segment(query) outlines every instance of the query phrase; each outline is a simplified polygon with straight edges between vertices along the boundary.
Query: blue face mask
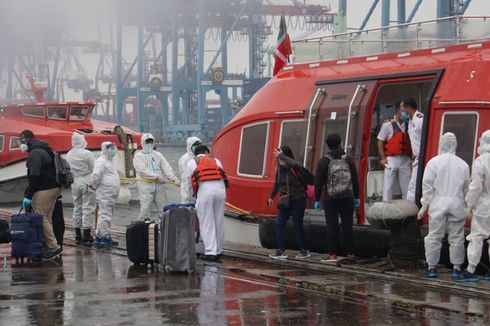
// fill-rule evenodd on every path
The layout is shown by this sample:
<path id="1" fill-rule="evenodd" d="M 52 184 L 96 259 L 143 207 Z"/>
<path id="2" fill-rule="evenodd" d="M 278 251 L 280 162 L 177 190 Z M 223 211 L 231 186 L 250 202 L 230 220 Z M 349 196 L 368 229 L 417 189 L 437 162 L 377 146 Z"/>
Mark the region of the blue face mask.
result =
<path id="1" fill-rule="evenodd" d="M 402 111 L 401 114 L 401 119 L 404 121 L 408 121 L 410 120 L 410 116 L 408 112 L 404 111 Z"/>

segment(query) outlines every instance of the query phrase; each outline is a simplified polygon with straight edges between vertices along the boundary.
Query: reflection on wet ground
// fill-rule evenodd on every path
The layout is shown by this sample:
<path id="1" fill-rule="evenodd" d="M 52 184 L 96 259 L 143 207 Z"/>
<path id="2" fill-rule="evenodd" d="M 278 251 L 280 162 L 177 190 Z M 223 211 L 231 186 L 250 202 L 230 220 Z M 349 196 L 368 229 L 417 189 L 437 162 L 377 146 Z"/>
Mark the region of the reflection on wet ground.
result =
<path id="1" fill-rule="evenodd" d="M 126 257 L 105 251 L 67 247 L 61 261 L 21 266 L 9 265 L 0 272 L 0 320 L 7 321 L 9 325 L 33 324 L 42 325 L 94 325 L 98 324 L 123 325 L 137 324 L 240 325 L 326 325 L 330 324 L 357 325 L 430 325 L 447 324 L 454 325 L 487 323 L 490 312 L 490 302 L 426 290 L 420 287 L 412 287 L 360 277 L 280 269 L 269 264 L 224 258 L 223 264 L 204 264 L 198 261 L 196 273 L 190 274 L 166 274 L 141 267 L 131 266 Z M 308 282 L 319 288 L 305 286 Z"/>

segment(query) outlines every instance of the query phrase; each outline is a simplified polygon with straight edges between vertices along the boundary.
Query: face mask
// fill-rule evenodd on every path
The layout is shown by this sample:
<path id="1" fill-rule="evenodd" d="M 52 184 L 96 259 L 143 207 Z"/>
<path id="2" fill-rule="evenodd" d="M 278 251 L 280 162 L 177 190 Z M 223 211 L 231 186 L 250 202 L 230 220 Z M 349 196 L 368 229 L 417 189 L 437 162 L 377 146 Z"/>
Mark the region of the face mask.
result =
<path id="1" fill-rule="evenodd" d="M 149 153 L 150 152 L 154 149 L 153 148 L 154 144 L 145 144 L 145 152 Z"/>
<path id="2" fill-rule="evenodd" d="M 408 121 L 410 118 L 410 116 L 408 112 L 404 111 L 402 111 L 401 114 L 401 119 L 404 121 Z"/>
<path id="3" fill-rule="evenodd" d="M 29 148 L 28 145 L 23 143 L 23 144 L 20 145 L 20 150 L 23 152 L 27 152 Z"/>
<path id="4" fill-rule="evenodd" d="M 111 157 L 115 157 L 117 153 L 117 150 L 114 148 L 112 148 L 111 151 Z"/>

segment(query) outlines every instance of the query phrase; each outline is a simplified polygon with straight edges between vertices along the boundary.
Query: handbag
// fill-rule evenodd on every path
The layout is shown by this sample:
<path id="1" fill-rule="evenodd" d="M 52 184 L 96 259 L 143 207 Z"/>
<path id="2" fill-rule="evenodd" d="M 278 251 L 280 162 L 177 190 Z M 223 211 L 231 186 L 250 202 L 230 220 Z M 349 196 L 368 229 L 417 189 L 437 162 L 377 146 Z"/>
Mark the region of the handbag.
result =
<path id="1" fill-rule="evenodd" d="M 277 204 L 277 208 L 280 209 L 286 209 L 290 208 L 290 204 L 289 187 L 289 182 L 288 173 L 286 176 L 287 193 L 280 196 L 279 196 Z"/>

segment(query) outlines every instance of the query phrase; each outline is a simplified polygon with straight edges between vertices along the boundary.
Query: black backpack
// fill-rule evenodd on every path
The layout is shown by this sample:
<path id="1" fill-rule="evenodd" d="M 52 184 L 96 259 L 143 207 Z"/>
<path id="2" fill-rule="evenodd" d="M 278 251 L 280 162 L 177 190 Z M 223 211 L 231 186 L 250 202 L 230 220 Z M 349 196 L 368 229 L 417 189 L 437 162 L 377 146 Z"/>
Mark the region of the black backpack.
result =
<path id="1" fill-rule="evenodd" d="M 61 154 L 56 152 L 52 152 L 52 157 L 54 162 L 55 170 L 55 179 L 57 183 L 61 186 L 65 188 L 69 188 L 74 181 L 73 173 L 70 171 L 70 167 L 67 161 L 63 157 L 62 159 Z"/>

